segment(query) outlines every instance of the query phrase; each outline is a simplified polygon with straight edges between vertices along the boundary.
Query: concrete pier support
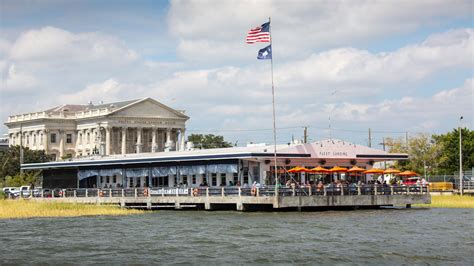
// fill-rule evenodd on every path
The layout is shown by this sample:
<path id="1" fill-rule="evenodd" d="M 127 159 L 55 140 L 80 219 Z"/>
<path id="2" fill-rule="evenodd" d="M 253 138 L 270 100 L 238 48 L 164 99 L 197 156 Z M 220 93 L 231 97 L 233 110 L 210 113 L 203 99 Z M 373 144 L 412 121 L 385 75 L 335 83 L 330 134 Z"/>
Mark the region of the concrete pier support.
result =
<path id="1" fill-rule="evenodd" d="M 206 211 L 207 210 L 211 210 L 211 205 L 209 201 L 206 201 L 204 205 Z"/>
<path id="2" fill-rule="evenodd" d="M 182 209 L 181 204 L 178 202 L 176 202 L 175 205 L 175 209 L 180 210 L 178 209 Z"/>

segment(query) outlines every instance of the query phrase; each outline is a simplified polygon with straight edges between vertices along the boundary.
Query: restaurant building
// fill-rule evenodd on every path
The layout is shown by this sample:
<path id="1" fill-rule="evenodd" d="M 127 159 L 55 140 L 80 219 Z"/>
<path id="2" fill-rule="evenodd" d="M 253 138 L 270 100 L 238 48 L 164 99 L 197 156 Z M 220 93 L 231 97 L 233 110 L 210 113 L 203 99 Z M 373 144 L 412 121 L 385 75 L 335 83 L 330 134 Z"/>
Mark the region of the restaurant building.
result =
<path id="1" fill-rule="evenodd" d="M 29 164 L 22 164 L 22 170 L 42 170 L 42 188 L 95 188 L 170 187 L 182 186 L 187 187 L 194 187 L 206 184 L 210 186 L 225 186 L 239 184 L 243 186 L 249 186 L 255 182 L 264 185 L 275 185 L 274 171 L 274 153 L 273 146 L 267 146 L 240 147 L 200 150 L 188 150 L 161 152 L 142 153 L 122 155 L 99 156 L 65 161 Z M 392 153 L 336 139 L 330 139 L 304 144 L 277 145 L 277 172 L 281 183 L 293 176 L 286 171 L 296 166 L 311 167 L 322 166 L 329 169 L 334 166 L 347 167 L 357 166 L 366 169 L 370 169 L 374 163 L 379 162 L 408 159 L 408 154 Z M 301 174 L 297 177 L 299 182 L 307 182 L 315 176 Z M 343 174 L 337 178 L 346 178 Z"/>

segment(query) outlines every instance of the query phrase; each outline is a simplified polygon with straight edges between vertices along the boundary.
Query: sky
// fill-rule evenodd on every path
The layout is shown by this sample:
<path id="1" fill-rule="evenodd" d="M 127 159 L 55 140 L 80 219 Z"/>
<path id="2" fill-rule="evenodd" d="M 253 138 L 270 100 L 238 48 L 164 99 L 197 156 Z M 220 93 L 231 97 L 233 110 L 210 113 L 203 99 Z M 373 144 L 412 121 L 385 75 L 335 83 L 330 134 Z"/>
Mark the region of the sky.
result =
<path id="1" fill-rule="evenodd" d="M 474 2 L 458 0 L 344 1 L 197 0 L 177 1 L 116 1 L 0 0 L 0 121 L 6 121 L 9 115 L 39 111 L 63 104 L 80 104 L 118 101 L 151 97 L 173 108 L 185 110 L 190 119 L 187 123 L 187 134 L 217 134 L 238 145 L 249 143 L 272 143 L 271 60 L 256 60 L 257 52 L 268 44 L 245 44 L 246 31 L 267 22 L 271 16 L 271 26 L 276 108 L 277 142 L 286 143 L 303 137 L 303 128 L 307 126 L 309 142 L 331 137 L 367 145 L 369 127 L 372 132 L 372 143 L 377 145 L 388 137 L 396 138 L 421 134 L 443 134 L 460 125 L 472 129 L 474 121 Z M 1 126 L 0 134 L 5 134 L 8 128 Z"/>

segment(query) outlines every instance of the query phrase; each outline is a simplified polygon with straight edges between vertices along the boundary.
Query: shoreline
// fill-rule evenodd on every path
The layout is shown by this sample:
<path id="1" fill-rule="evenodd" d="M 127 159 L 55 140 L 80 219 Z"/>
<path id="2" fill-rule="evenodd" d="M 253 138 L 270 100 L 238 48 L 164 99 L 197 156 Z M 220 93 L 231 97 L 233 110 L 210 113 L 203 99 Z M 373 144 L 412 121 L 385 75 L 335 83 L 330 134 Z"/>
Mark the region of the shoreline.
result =
<path id="1" fill-rule="evenodd" d="M 472 196 L 449 195 L 432 195 L 431 198 L 431 204 L 416 204 L 412 206 L 414 207 L 418 207 L 439 208 L 474 208 L 474 197 Z"/>
<path id="2" fill-rule="evenodd" d="M 144 211 L 133 209 L 124 209 L 117 206 L 69 203 L 51 202 L 38 202 L 26 200 L 0 200 L 0 220 L 7 219 L 41 218 L 56 217 L 75 217 L 98 216 L 115 216 L 139 214 L 143 214 Z"/>

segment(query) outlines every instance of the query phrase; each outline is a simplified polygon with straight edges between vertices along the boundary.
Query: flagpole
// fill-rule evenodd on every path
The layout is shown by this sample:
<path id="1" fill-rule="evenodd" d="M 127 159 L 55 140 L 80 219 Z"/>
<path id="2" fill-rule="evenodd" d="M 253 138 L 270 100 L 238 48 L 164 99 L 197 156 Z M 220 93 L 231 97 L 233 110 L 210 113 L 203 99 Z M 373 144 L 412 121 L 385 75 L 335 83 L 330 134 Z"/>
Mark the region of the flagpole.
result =
<path id="1" fill-rule="evenodd" d="M 274 165 L 275 186 L 275 196 L 278 196 L 278 189 L 279 183 L 277 169 L 277 157 L 276 136 L 276 122 L 275 101 L 275 91 L 274 87 L 273 70 L 273 48 L 272 44 L 271 23 L 271 17 L 269 17 L 269 30 L 270 36 L 271 58 L 271 69 L 272 91 L 272 98 L 273 120 L 273 131 L 274 153 L 274 161 L 275 167 Z"/>

